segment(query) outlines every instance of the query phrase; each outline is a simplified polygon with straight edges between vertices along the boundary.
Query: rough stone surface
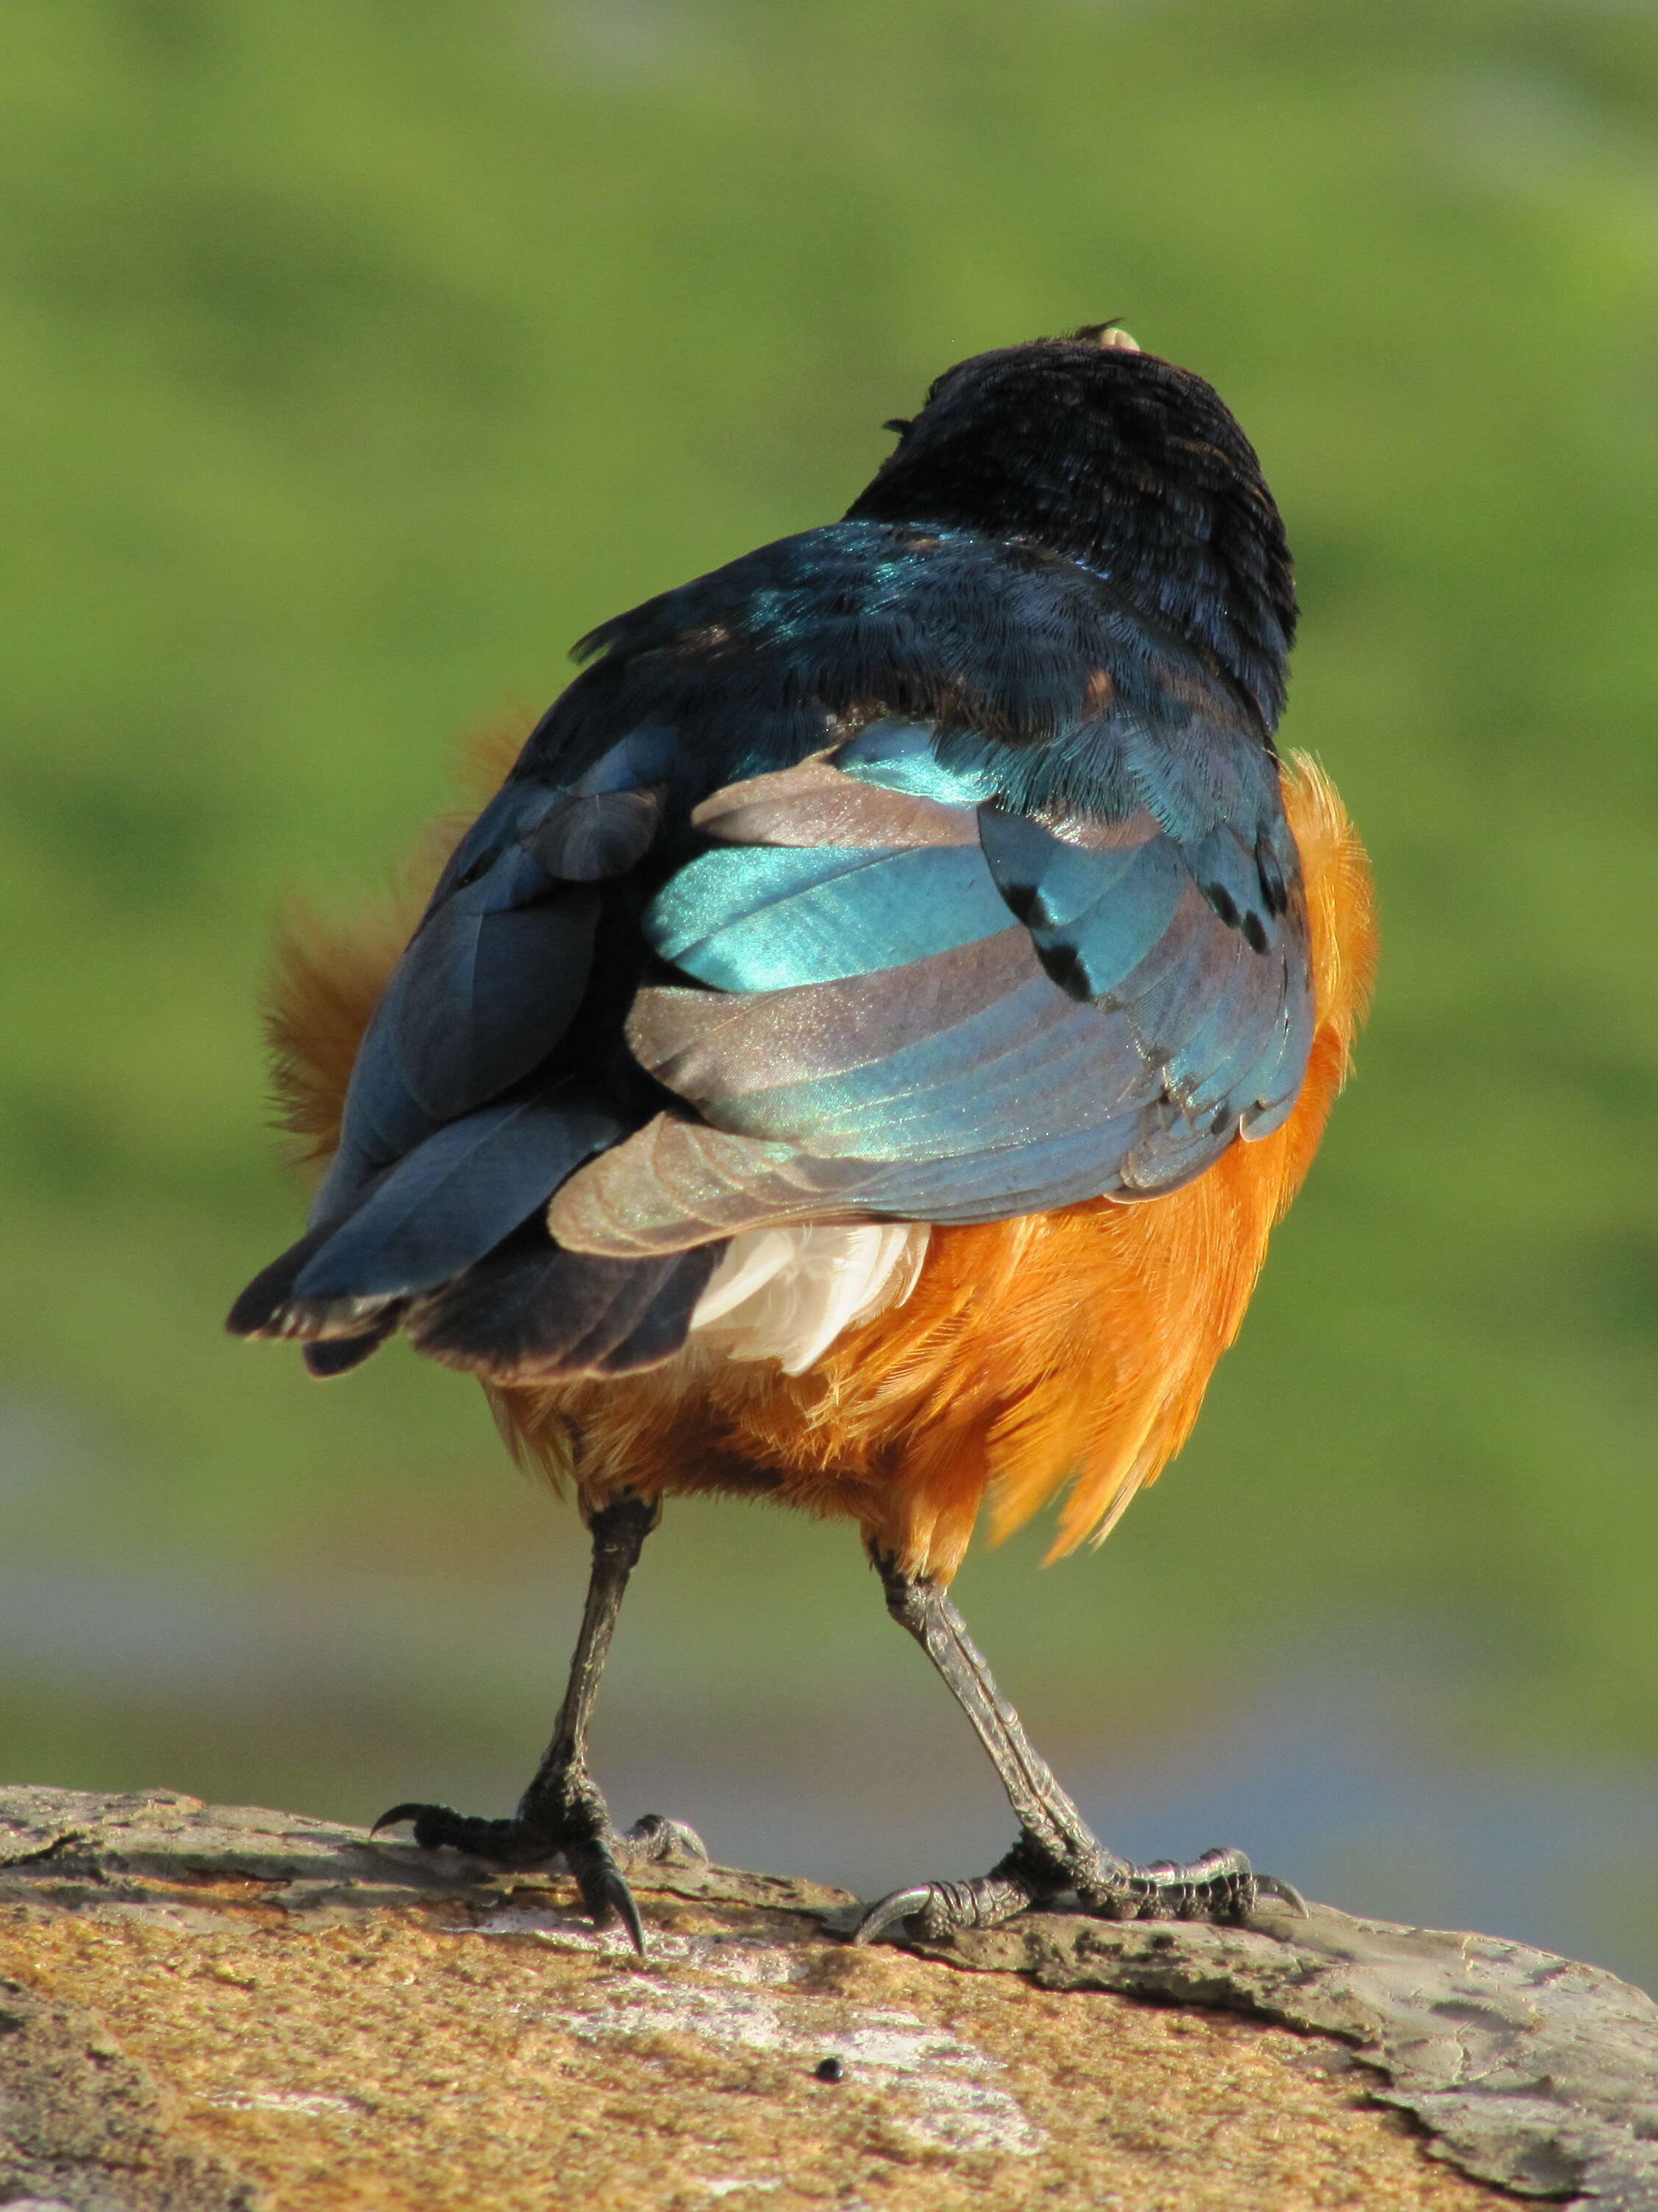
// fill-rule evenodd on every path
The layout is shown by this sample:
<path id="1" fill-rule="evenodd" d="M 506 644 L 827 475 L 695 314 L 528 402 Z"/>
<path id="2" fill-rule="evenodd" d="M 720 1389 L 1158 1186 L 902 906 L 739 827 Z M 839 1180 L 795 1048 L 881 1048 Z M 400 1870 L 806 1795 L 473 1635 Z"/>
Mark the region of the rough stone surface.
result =
<path id="1" fill-rule="evenodd" d="M 1308 1922 L 1265 1916 L 1250 1929 L 1108 1925 L 1052 1913 L 963 1939 L 944 1954 L 849 1950 L 834 1934 L 849 1900 L 811 1884 L 699 1866 L 661 1867 L 639 1884 L 653 1945 L 646 1966 L 571 1911 L 571 1885 L 556 1875 L 501 1876 L 295 1815 L 202 1805 L 165 1790 L 116 1798 L 21 1789 L 0 1792 L 0 2212 L 506 2212 L 750 2205 L 768 2211 L 1117 2207 L 1133 2212 L 1376 2206 L 1458 2212 L 1514 2200 L 1488 2183 L 1593 2206 L 1658 2207 L 1658 2008 L 1612 1977 L 1490 1939 L 1387 1928 L 1316 1908 Z"/>
<path id="2" fill-rule="evenodd" d="M 1629 2212 L 1658 2209 L 1658 2004 L 1607 1972 L 1500 1939 L 1364 1921 L 1315 1905 L 1305 1917 L 1262 1910 L 1249 1929 L 1144 1924 L 1109 1925 L 1073 1916 L 1034 1915 L 999 1929 L 971 1932 L 950 1948 L 918 1947 L 965 1967 L 1025 1973 L 1041 1988 L 1106 1990 L 1163 2002 L 1222 2006 L 1350 2041 L 1359 2061 L 1383 2071 L 1391 2086 L 1377 2094 L 1420 2120 L 1438 2154 L 1467 2172 L 1520 2193 Z"/>

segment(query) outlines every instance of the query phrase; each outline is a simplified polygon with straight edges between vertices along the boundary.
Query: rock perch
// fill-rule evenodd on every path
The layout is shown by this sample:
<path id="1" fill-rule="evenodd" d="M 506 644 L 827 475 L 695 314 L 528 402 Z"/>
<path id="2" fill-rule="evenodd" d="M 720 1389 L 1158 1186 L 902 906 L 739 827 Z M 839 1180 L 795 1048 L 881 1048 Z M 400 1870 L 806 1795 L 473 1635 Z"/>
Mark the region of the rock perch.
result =
<path id="1" fill-rule="evenodd" d="M 1658 2006 L 1608 1974 L 1495 1939 L 1387 1926 L 1315 1906 L 1306 1921 L 1264 1911 L 1251 1928 L 1101 1922 L 1047 1912 L 932 1950 L 851 1950 L 835 1936 L 852 1900 L 805 1881 L 667 1864 L 640 1881 L 653 1953 L 641 1968 L 620 1936 L 594 1934 L 559 1875 L 497 1876 L 294 1814 L 211 1807 L 165 1790 L 111 1797 L 16 1788 L 0 1791 L 0 2212 L 640 2212 L 735 2205 L 771 2211 L 1121 2207 L 1127 2212 L 1212 2212 L 1360 2205 L 1463 2212 L 1527 2196 L 1632 2212 L 1658 2209 Z"/>

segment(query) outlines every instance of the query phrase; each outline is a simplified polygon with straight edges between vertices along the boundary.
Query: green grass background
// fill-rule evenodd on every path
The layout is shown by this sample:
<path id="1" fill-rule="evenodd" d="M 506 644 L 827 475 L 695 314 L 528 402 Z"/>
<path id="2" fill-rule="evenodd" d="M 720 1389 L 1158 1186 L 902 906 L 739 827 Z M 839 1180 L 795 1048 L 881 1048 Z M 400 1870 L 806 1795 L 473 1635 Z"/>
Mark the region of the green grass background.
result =
<path id="1" fill-rule="evenodd" d="M 0 1756 L 7 1774 L 101 1787 L 155 1781 L 362 1817 L 415 1786 L 505 1798 L 548 1717 L 580 1565 L 575 1532 L 501 1460 L 476 1394 L 398 1351 L 325 1390 L 282 1353 L 223 1339 L 222 1310 L 297 1218 L 267 1135 L 255 1000 L 271 913 L 295 890 L 339 908 L 381 890 L 422 818 L 450 798 L 458 737 L 562 685 L 568 641 L 623 605 L 844 508 L 934 373 L 967 352 L 1108 315 L 1217 383 L 1260 447 L 1297 544 L 1306 613 L 1286 735 L 1333 771 L 1374 851 L 1387 929 L 1380 997 L 1352 1090 L 1187 1455 L 1103 1553 L 1036 1576 L 1034 1541 L 969 1567 L 963 1600 L 1041 1733 L 1100 1772 L 1192 1773 L 1246 1739 L 1261 1698 L 1309 1698 L 1335 1740 L 1379 1726 L 1422 1808 L 1476 1782 L 1527 1810 L 1612 1794 L 1586 1867 L 1544 1866 L 1519 1918 L 1650 1972 L 1658 1945 L 1631 1814 L 1658 1736 L 1654 1442 L 1655 704 L 1658 700 L 1658 18 L 1618 0 L 1402 0 L 1389 8 L 1107 0 L 13 0 L 0 78 L 0 386 L 6 417 L 0 1008 L 0 1574 L 9 1594 Z M 740 1858 L 809 1765 L 838 1760 L 846 1833 L 878 1843 L 893 1796 L 988 1791 L 882 1612 L 847 1534 L 715 1506 L 676 1513 L 625 1628 L 612 1726 L 622 1767 L 656 1749 L 728 1774 L 713 1840 Z M 1448 1894 L 1405 1807 L 1394 1840 L 1348 1856 L 1345 1903 L 1430 1917 Z"/>

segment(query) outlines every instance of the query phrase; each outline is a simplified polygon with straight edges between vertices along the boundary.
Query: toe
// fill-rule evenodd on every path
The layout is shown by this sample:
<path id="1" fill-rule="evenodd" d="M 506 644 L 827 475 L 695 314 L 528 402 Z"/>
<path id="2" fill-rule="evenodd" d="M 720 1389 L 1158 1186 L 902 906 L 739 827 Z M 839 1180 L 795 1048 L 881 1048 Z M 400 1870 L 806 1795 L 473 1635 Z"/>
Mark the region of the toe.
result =
<path id="1" fill-rule="evenodd" d="M 531 1866 L 544 1862 L 560 1850 L 560 1841 L 513 1820 L 464 1815 L 445 1805 L 405 1802 L 388 1809 L 369 1831 L 371 1836 L 406 1820 L 413 1825 L 415 1844 L 423 1850 L 433 1850 L 446 1847 L 467 1856 L 513 1867 Z"/>
<path id="2" fill-rule="evenodd" d="M 926 1911 L 934 1902 L 938 1886 L 927 1883 L 894 1892 L 871 1906 L 862 1916 L 851 1931 L 849 1941 L 857 1946 L 874 1943 L 895 1926 Z"/>
<path id="3" fill-rule="evenodd" d="M 507 1825 L 462 1815 L 448 1806 L 410 1802 L 394 1806 L 380 1817 L 369 1832 L 372 1836 L 404 1821 L 412 1825 L 416 1844 L 427 1850 L 448 1846 L 459 1850 L 482 1851 L 486 1849 L 491 1833 Z"/>
<path id="4" fill-rule="evenodd" d="M 1236 1850 L 1216 1847 L 1188 1864 L 1165 1859 L 1124 1869 L 1122 1877 L 1099 1889 L 1086 1888 L 1081 1893 L 1084 1908 L 1103 1917 L 1122 1920 L 1187 1920 L 1217 1923 L 1247 1921 L 1254 1906 L 1260 1883 L 1245 1855 Z"/>
<path id="5" fill-rule="evenodd" d="M 622 1924 L 636 1954 L 644 1958 L 647 1948 L 643 1922 L 634 1893 L 608 1847 L 596 1841 L 567 1847 L 566 1860 L 577 1881 L 585 1906 L 598 1929 Z"/>
<path id="6" fill-rule="evenodd" d="M 648 1863 L 677 1858 L 707 1863 L 710 1854 L 697 1832 L 685 1824 L 655 1814 L 645 1814 L 626 1832 L 624 1840 Z"/>
<path id="7" fill-rule="evenodd" d="M 934 1881 L 891 1893 L 870 1909 L 854 1928 L 851 1940 L 861 1943 L 874 1942 L 902 1921 L 916 1921 L 915 1935 L 926 1941 L 941 1942 L 958 1929 L 993 1927 L 1029 1907 L 1036 1893 L 1031 1882 L 1008 1871 L 1005 1863 L 987 1875 L 963 1881 Z"/>

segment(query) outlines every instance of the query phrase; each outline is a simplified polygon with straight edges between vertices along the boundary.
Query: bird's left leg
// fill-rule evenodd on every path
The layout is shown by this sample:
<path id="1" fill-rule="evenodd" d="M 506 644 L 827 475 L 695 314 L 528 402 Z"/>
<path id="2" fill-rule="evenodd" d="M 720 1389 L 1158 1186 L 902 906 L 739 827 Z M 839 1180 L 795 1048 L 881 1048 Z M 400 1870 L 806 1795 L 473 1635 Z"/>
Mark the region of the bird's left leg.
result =
<path id="1" fill-rule="evenodd" d="M 404 1802 L 392 1808 L 375 1825 L 377 1830 L 402 1820 L 413 1821 L 416 1842 L 426 1849 L 446 1846 L 511 1866 L 528 1866 L 562 1853 L 598 1926 L 621 1919 L 638 1952 L 645 1951 L 642 1923 L 622 1867 L 675 1856 L 707 1857 L 694 1830 L 650 1814 L 623 1834 L 616 1830 L 588 1765 L 587 1727 L 625 1589 L 647 1537 L 660 1518 L 659 1503 L 624 1492 L 590 1513 L 593 1565 L 567 1688 L 550 1741 L 513 1817 L 507 1820 L 465 1816 L 446 1806 Z"/>
<path id="2" fill-rule="evenodd" d="M 1122 1859 L 1102 1845 L 1027 1736 L 1016 1711 L 1002 1695 L 943 1584 L 903 1575 L 894 1559 L 872 1543 L 871 1556 L 883 1581 L 889 1612 L 921 1645 L 961 1705 L 998 1770 L 1021 1829 L 1017 1843 L 987 1875 L 964 1881 L 932 1881 L 894 1893 L 869 1909 L 853 1931 L 853 1941 L 868 1943 L 902 1921 L 913 1920 L 924 1937 L 937 1941 L 957 1928 L 996 1925 L 1029 1907 L 1074 1890 L 1085 1910 L 1108 1918 L 1246 1919 L 1261 1893 L 1274 1895 L 1301 1910 L 1301 1899 L 1287 1883 L 1254 1872 L 1242 1852 L 1212 1850 L 1188 1865 L 1163 1861 L 1141 1865 Z"/>

